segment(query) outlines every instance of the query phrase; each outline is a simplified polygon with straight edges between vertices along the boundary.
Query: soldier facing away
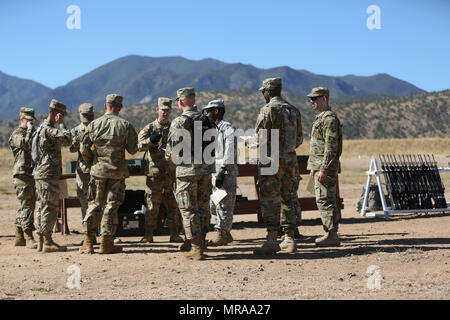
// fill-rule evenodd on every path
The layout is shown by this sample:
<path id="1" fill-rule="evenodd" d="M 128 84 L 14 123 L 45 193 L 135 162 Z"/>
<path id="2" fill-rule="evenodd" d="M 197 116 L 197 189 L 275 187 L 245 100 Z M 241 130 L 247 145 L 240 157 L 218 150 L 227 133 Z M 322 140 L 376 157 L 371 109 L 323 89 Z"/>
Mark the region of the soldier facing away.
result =
<path id="1" fill-rule="evenodd" d="M 36 232 L 39 236 L 38 251 L 51 252 L 66 251 L 67 247 L 59 245 L 52 240 L 52 234 L 59 212 L 59 202 L 60 190 L 59 181 L 62 171 L 62 163 L 61 146 L 70 146 L 71 142 L 70 131 L 66 130 L 63 121 L 66 111 L 66 105 L 54 99 L 50 102 L 48 118 L 41 124 L 33 138 L 32 155 L 35 160 L 34 178 L 36 182 L 36 189 L 38 201 L 37 205 L 36 224 Z M 60 129 L 55 128 L 55 124 L 60 124 Z"/>
<path id="2" fill-rule="evenodd" d="M 307 95 L 310 99 L 312 105 L 319 113 L 316 117 L 312 126 L 309 158 L 308 163 L 308 167 L 311 177 L 314 178 L 316 203 L 320 212 L 322 222 L 326 235 L 315 240 L 316 245 L 321 247 L 334 246 L 340 246 L 340 241 L 338 235 L 339 212 L 336 201 L 336 179 L 339 167 L 339 158 L 342 152 L 342 127 L 338 118 L 328 105 L 329 99 L 329 90 L 324 87 L 318 87 L 312 89 L 311 93 Z"/>
<path id="3" fill-rule="evenodd" d="M 83 231 L 85 235 L 83 245 L 80 249 L 80 253 L 94 253 L 93 242 L 101 220 L 101 238 L 99 254 L 108 254 L 122 252 L 122 247 L 114 246 L 113 238 L 118 226 L 118 208 L 123 203 L 125 196 L 125 180 L 129 175 L 128 169 L 125 158 L 125 151 L 133 155 L 138 151 L 137 134 L 133 126 L 127 121 L 119 116 L 122 106 L 123 97 L 117 94 L 109 94 L 106 98 L 105 108 L 106 112 L 103 116 L 91 122 L 87 127 L 80 148 L 84 161 L 91 164 L 95 157 L 97 162 L 92 165 L 90 171 L 91 179 L 89 189 L 89 203 L 86 215 L 83 221 Z"/>
<path id="4" fill-rule="evenodd" d="M 188 246 L 190 250 L 182 253 L 186 258 L 191 259 L 199 260 L 204 258 L 205 241 L 206 235 L 209 230 L 210 217 L 209 204 L 210 196 L 212 187 L 211 182 L 211 174 L 214 170 L 214 163 L 210 164 L 206 164 L 202 154 L 195 154 L 203 151 L 192 148 L 190 154 L 190 162 L 174 163 L 175 154 L 172 154 L 174 147 L 180 143 L 176 136 L 183 129 L 189 134 L 193 142 L 195 121 L 201 121 L 203 115 L 197 109 L 195 105 L 195 92 L 194 88 L 182 88 L 177 91 L 177 96 L 178 106 L 183 114 L 174 119 L 171 124 L 165 156 L 167 160 L 172 161 L 176 166 L 176 188 L 175 195 L 183 220 L 183 224 Z M 195 163 L 194 156 L 201 157 L 200 163 Z"/>
<path id="5" fill-rule="evenodd" d="M 158 99 L 158 105 L 156 110 L 158 115 L 157 119 L 144 127 L 139 133 L 138 138 L 138 143 L 139 151 L 145 151 L 147 156 L 148 164 L 146 182 L 146 190 L 145 197 L 147 206 L 145 234 L 141 242 L 153 242 L 153 233 L 157 226 L 157 222 L 160 206 L 164 202 L 167 214 L 167 220 L 170 232 L 170 242 L 184 242 L 178 233 L 180 217 L 173 191 L 173 184 L 175 180 L 175 167 L 165 159 L 165 150 L 171 123 L 169 119 L 172 109 L 172 99 L 162 97 Z"/>
<path id="6" fill-rule="evenodd" d="M 267 104 L 261 109 L 257 119 L 256 130 L 260 151 L 262 144 L 266 144 L 268 152 L 272 156 L 271 145 L 271 130 L 278 130 L 279 140 L 274 142 L 279 147 L 279 154 L 273 154 L 274 157 L 279 156 L 279 168 L 276 173 L 267 175 L 261 174 L 263 168 L 270 165 L 259 163 L 259 173 L 258 178 L 259 196 L 262 214 L 267 231 L 267 240 L 262 247 L 254 250 L 254 254 L 272 254 L 282 250 L 289 253 L 296 252 L 294 234 L 297 224 L 296 218 L 297 186 L 299 171 L 297 158 L 295 149 L 303 142 L 301 119 L 300 112 L 281 97 L 282 82 L 280 78 L 270 78 L 264 80 L 261 89 Z M 284 241 L 279 245 L 276 240 L 279 228 L 281 211 L 283 211 L 284 220 L 281 226 L 284 233 Z M 266 141 L 262 138 L 263 129 L 267 130 Z"/>
<path id="7" fill-rule="evenodd" d="M 203 112 L 216 124 L 218 133 L 217 140 L 217 146 L 215 154 L 215 172 L 213 175 L 215 182 L 215 187 L 224 189 L 227 194 L 217 206 L 211 199 L 210 203 L 211 213 L 215 219 L 215 230 L 214 237 L 207 242 L 207 246 L 218 246 L 225 245 L 233 241 L 231 233 L 236 197 L 237 179 L 238 174 L 237 155 L 237 138 L 235 135 L 235 129 L 230 122 L 223 120 L 225 112 L 225 105 L 223 100 L 212 100 L 203 108 Z"/>
<path id="8" fill-rule="evenodd" d="M 78 156 L 76 166 L 76 176 L 77 196 L 80 202 L 82 215 L 82 220 L 85 217 L 88 205 L 88 188 L 90 177 L 90 168 L 91 164 L 84 161 L 82 156 L 80 152 L 80 143 L 88 125 L 93 121 L 94 117 L 94 108 L 92 104 L 88 103 L 84 103 L 79 106 L 78 110 L 80 115 L 80 124 L 71 130 L 72 142 L 70 148 L 70 152 L 77 152 Z"/>
<path id="9" fill-rule="evenodd" d="M 9 146 L 14 156 L 13 179 L 13 183 L 19 203 L 19 207 L 15 222 L 16 229 L 15 238 L 15 246 L 26 246 L 32 249 L 37 249 L 37 244 L 32 233 L 35 229 L 34 224 L 34 214 L 36 198 L 35 191 L 35 183 L 32 172 L 33 170 L 31 152 L 32 135 L 35 130 L 33 125 L 35 120 L 34 113 L 34 109 L 24 107 L 20 109 L 19 118 L 20 122 L 19 128 L 14 130 L 9 140 Z"/>

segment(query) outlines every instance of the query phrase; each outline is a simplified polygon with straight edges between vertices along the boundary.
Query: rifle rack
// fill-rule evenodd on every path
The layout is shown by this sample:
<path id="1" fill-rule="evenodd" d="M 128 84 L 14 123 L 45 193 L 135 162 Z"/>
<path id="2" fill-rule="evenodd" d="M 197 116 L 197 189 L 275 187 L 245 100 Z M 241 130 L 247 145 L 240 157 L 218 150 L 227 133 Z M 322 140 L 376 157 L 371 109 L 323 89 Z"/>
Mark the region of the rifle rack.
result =
<path id="1" fill-rule="evenodd" d="M 450 211 L 450 203 L 447 203 L 447 208 L 433 209 L 424 209 L 402 210 L 393 210 L 392 207 L 388 207 L 387 204 L 381 178 L 383 171 L 379 169 L 377 161 L 375 157 L 372 157 L 370 161 L 369 170 L 365 172 L 367 175 L 367 179 L 363 201 L 362 206 L 360 213 L 361 217 L 362 216 L 382 217 L 389 221 L 392 213 L 407 213 L 430 212 L 446 212 Z M 366 212 L 367 204 L 367 200 L 369 188 L 371 182 L 372 176 L 375 176 L 377 183 L 381 201 L 383 209 L 383 214 L 378 214 L 371 212 Z M 438 168 L 439 171 L 450 171 L 450 167 L 448 168 Z"/>

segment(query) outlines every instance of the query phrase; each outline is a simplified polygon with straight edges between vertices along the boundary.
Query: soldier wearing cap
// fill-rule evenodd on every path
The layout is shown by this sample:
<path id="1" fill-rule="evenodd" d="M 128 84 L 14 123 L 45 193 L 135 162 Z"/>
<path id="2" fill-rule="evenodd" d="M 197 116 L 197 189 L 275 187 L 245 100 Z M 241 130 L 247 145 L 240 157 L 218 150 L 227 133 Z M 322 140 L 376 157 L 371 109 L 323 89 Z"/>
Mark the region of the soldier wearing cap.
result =
<path id="1" fill-rule="evenodd" d="M 296 251 L 294 236 L 296 225 L 296 202 L 298 198 L 296 187 L 298 180 L 299 170 L 295 149 L 301 145 L 303 138 L 300 112 L 281 97 L 282 82 L 280 78 L 270 78 L 264 80 L 261 89 L 267 104 L 261 108 L 256 125 L 256 131 L 260 147 L 266 143 L 268 152 L 272 154 L 271 147 L 272 143 L 271 138 L 272 130 L 278 130 L 278 139 L 279 157 L 279 169 L 275 174 L 263 175 L 261 169 L 267 165 L 260 163 L 258 181 L 260 205 L 267 232 L 267 239 L 263 246 L 254 250 L 254 254 L 272 254 L 281 250 L 290 253 Z M 277 235 L 280 225 L 281 210 L 285 221 L 281 221 L 281 226 L 284 233 L 284 239 L 281 244 L 277 244 Z M 264 135 L 263 129 L 267 130 L 266 140 L 262 139 Z"/>
<path id="2" fill-rule="evenodd" d="M 225 112 L 225 105 L 223 100 L 212 100 L 203 108 L 203 112 L 216 124 L 218 133 L 216 150 L 215 155 L 215 171 L 212 182 L 214 187 L 224 189 L 227 193 L 226 197 L 216 206 L 212 200 L 210 202 L 211 213 L 215 219 L 215 232 L 213 238 L 207 242 L 207 246 L 218 246 L 225 245 L 233 241 L 231 233 L 236 196 L 238 168 L 237 161 L 237 138 L 235 135 L 235 129 L 230 122 L 223 120 Z"/>
<path id="3" fill-rule="evenodd" d="M 214 163 L 207 164 L 202 154 L 202 150 L 191 149 L 189 161 L 179 163 L 174 160 L 177 155 L 172 153 L 180 142 L 177 136 L 181 131 L 190 135 L 191 141 L 195 141 L 194 130 L 195 122 L 204 119 L 195 104 L 195 92 L 194 88 L 182 88 L 177 91 L 177 98 L 178 106 L 182 113 L 181 115 L 173 120 L 170 128 L 167 146 L 165 155 L 166 159 L 176 164 L 176 187 L 175 196 L 182 216 L 186 239 L 186 243 L 179 249 L 188 251 L 182 254 L 189 259 L 199 260 L 204 258 L 205 241 L 206 235 L 209 230 L 210 217 L 209 204 L 210 196 L 212 188 L 211 181 L 211 174 L 214 170 Z M 199 164 L 195 160 L 200 158 Z"/>
<path id="4" fill-rule="evenodd" d="M 69 146 L 71 142 L 70 130 L 66 130 L 63 120 L 66 113 L 66 105 L 54 99 L 52 99 L 49 108 L 49 114 L 46 120 L 41 124 L 33 138 L 32 155 L 35 160 L 34 178 L 36 182 L 37 203 L 36 224 L 36 232 L 39 236 L 38 251 L 49 252 L 66 251 L 67 247 L 59 245 L 52 240 L 52 234 L 57 218 L 59 211 L 59 202 L 60 190 L 59 181 L 62 171 L 62 159 L 61 150 L 62 146 Z M 56 124 L 60 124 L 60 128 L 56 128 Z"/>
<path id="5" fill-rule="evenodd" d="M 129 122 L 119 116 L 122 106 L 123 97 L 117 94 L 108 94 L 106 98 L 105 109 L 106 111 L 104 115 L 94 120 L 87 126 L 81 142 L 80 149 L 83 159 L 87 163 L 92 163 L 90 170 L 91 179 L 89 184 L 87 213 L 83 220 L 83 231 L 85 235 L 83 245 L 80 249 L 80 253 L 94 253 L 93 242 L 100 223 L 101 227 L 100 231 L 101 237 L 99 253 L 106 254 L 121 252 L 122 248 L 114 245 L 113 238 L 118 226 L 118 208 L 123 203 L 125 196 L 125 180 L 129 175 L 128 169 L 125 158 L 125 151 L 134 155 L 138 150 L 136 130 Z"/>
<path id="6" fill-rule="evenodd" d="M 85 217 L 88 204 L 87 195 L 88 197 L 88 186 L 90 178 L 90 169 L 91 163 L 86 163 L 83 158 L 80 152 L 80 142 L 86 130 L 86 128 L 94 118 L 94 108 L 92 104 L 88 103 L 82 103 L 78 108 L 79 113 L 80 117 L 80 124 L 71 130 L 72 142 L 70 148 L 70 152 L 76 153 L 77 151 L 78 155 L 76 166 L 76 174 L 77 196 L 79 200 L 81 205 L 82 219 Z"/>
<path id="7" fill-rule="evenodd" d="M 32 233 L 35 229 L 34 224 L 34 212 L 36 199 L 35 192 L 35 182 L 32 174 L 33 168 L 32 164 L 31 149 L 32 135 L 35 130 L 33 125 L 35 120 L 34 113 L 34 109 L 31 108 L 21 107 L 19 117 L 20 123 L 18 128 L 14 130 L 9 140 L 9 146 L 14 156 L 13 179 L 13 183 L 19 203 L 19 207 L 15 222 L 16 229 L 15 238 L 15 246 L 26 246 L 34 250 L 37 246 Z"/>
<path id="8" fill-rule="evenodd" d="M 157 221 L 161 204 L 164 203 L 167 214 L 167 220 L 170 232 L 170 242 L 183 242 L 183 239 L 178 235 L 180 216 L 174 195 L 172 185 L 175 180 L 175 169 L 165 158 L 165 150 L 170 127 L 171 123 L 169 119 L 172 109 L 172 99 L 168 98 L 160 97 L 156 109 L 158 118 L 144 127 L 139 133 L 138 138 L 138 145 L 139 151 L 144 151 L 148 162 L 148 166 L 146 174 L 146 203 L 147 205 L 145 234 L 141 242 L 153 242 L 153 233 L 157 226 Z"/>
<path id="9" fill-rule="evenodd" d="M 324 87 L 318 87 L 312 89 L 311 93 L 306 96 L 310 99 L 312 105 L 319 113 L 316 117 L 312 127 L 308 168 L 313 179 L 314 177 L 316 202 L 321 215 L 322 222 L 326 235 L 315 240 L 316 245 L 321 247 L 334 246 L 340 246 L 340 241 L 338 235 L 339 211 L 336 202 L 336 179 L 339 166 L 339 158 L 342 152 L 342 127 L 337 115 L 333 112 L 328 104 L 329 100 L 329 90 Z"/>

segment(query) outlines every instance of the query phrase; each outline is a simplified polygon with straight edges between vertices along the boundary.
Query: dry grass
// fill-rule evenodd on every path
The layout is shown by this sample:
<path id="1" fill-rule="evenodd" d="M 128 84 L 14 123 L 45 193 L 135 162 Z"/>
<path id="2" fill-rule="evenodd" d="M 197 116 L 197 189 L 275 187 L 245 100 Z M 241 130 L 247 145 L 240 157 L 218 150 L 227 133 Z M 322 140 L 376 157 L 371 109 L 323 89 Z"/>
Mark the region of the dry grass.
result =
<path id="1" fill-rule="evenodd" d="M 407 139 L 375 139 L 353 140 L 343 140 L 343 151 L 342 158 L 363 157 L 370 157 L 374 156 L 378 157 L 379 154 L 433 154 L 438 157 L 450 157 L 450 138 L 411 138 Z M 309 154 L 309 141 L 305 141 L 297 150 L 297 154 Z"/>
<path id="2" fill-rule="evenodd" d="M 381 153 L 406 154 L 434 154 L 439 160 L 439 166 L 448 166 L 448 162 L 450 155 L 450 138 L 424 138 L 420 139 L 396 139 L 374 140 L 345 140 L 343 148 L 344 149 L 341 161 L 342 171 L 340 178 L 340 184 L 361 185 L 365 184 L 366 178 L 365 171 L 368 169 L 370 157 L 377 156 Z M 0 150 L 0 194 L 14 194 L 12 183 L 11 169 L 14 161 L 11 150 L 4 148 Z M 132 177 L 126 180 L 127 187 L 133 189 L 142 188 L 146 185 L 144 177 Z M 65 171 L 65 161 L 76 160 L 77 154 L 69 152 L 65 147 L 62 154 L 63 158 L 63 171 Z M 69 196 L 76 196 L 75 179 L 71 179 L 67 181 Z M 247 177 L 239 178 L 239 184 L 245 188 L 253 185 L 253 179 Z M 308 154 L 309 150 L 309 141 L 305 141 L 297 150 L 297 154 Z M 448 173 L 441 173 L 443 181 L 446 186 L 450 184 L 450 178 Z M 135 159 L 142 158 L 143 153 L 138 153 L 134 155 L 127 154 L 127 159 Z M 305 184 L 306 178 L 301 185 Z"/>

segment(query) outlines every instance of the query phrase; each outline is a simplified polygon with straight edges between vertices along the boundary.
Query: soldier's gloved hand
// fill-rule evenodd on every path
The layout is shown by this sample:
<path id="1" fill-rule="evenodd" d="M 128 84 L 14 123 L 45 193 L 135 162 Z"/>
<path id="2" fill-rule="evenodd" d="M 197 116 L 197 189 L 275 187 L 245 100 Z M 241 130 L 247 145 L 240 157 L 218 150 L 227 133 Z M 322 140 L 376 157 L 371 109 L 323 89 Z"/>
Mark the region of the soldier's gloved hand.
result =
<path id="1" fill-rule="evenodd" d="M 150 140 L 152 144 L 155 144 L 161 139 L 162 135 L 158 133 L 155 132 L 150 136 Z"/>
<path id="2" fill-rule="evenodd" d="M 222 188 L 223 186 L 223 184 L 225 176 L 225 171 L 223 170 L 221 170 L 219 174 L 217 176 L 215 182 L 215 186 L 218 188 Z"/>

